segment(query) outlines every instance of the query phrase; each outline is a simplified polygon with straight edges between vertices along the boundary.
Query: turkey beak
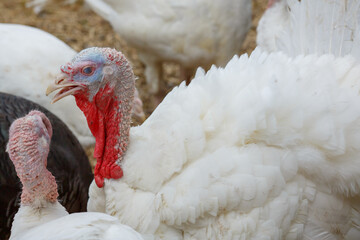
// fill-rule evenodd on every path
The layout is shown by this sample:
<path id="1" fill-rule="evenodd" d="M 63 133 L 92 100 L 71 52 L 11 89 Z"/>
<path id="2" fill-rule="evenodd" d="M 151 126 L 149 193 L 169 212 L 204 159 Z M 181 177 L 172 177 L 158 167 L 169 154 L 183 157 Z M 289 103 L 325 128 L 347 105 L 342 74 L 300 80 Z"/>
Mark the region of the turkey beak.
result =
<path id="1" fill-rule="evenodd" d="M 72 95 L 79 90 L 85 89 L 83 88 L 85 87 L 80 84 L 73 81 L 68 80 L 66 74 L 62 73 L 55 79 L 54 83 L 50 84 L 47 89 L 46 92 L 46 96 L 47 96 L 51 93 L 59 89 L 61 89 L 52 99 L 52 103 L 54 103 L 63 98 L 69 95 Z"/>

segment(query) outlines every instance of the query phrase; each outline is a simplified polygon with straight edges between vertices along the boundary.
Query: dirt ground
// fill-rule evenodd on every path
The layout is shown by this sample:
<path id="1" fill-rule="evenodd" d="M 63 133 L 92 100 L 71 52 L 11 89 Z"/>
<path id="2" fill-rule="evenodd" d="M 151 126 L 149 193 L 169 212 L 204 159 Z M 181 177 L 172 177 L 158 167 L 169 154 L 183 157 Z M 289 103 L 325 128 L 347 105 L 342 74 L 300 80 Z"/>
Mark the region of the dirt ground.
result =
<path id="1" fill-rule="evenodd" d="M 148 93 L 144 77 L 144 66 L 138 59 L 136 50 L 128 46 L 124 40 L 117 34 L 112 29 L 109 23 L 96 14 L 84 4 L 83 0 L 79 0 L 74 4 L 68 4 L 63 0 L 49 0 L 43 11 L 37 15 L 30 9 L 25 7 L 27 0 L 0 0 L 0 22 L 5 23 L 15 23 L 33 26 L 44 30 L 54 35 L 66 43 L 77 51 L 93 46 L 104 47 L 112 47 L 122 51 L 132 63 L 135 75 L 139 77 L 136 84 L 139 90 L 140 96 L 144 103 L 144 110 L 147 116 L 154 110 L 158 101 L 154 96 Z M 252 26 L 243 45 L 242 50 L 237 54 L 247 53 L 251 53 L 256 45 L 256 27 L 259 20 L 266 8 L 267 0 L 252 0 L 253 4 L 253 17 Z M 156 98 L 163 96 L 182 81 L 179 77 L 179 70 L 177 65 L 168 63 L 164 67 L 164 82 L 160 83 L 161 95 Z M 92 151 L 88 149 L 88 156 Z M 94 164 L 93 158 L 90 163 Z"/>

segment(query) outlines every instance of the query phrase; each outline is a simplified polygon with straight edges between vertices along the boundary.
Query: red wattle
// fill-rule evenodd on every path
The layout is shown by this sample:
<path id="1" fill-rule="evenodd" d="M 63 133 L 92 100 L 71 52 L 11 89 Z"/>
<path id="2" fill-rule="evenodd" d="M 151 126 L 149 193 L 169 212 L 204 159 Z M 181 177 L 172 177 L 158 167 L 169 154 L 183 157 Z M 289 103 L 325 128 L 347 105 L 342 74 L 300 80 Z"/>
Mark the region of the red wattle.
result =
<path id="1" fill-rule="evenodd" d="M 94 97 L 93 101 L 89 103 L 87 96 L 75 96 L 77 104 L 84 113 L 86 117 L 89 127 L 96 140 L 94 156 L 97 160 L 94 172 L 96 185 L 100 188 L 104 186 L 104 178 L 113 179 L 118 179 L 123 176 L 123 172 L 120 166 L 115 163 L 123 153 L 123 143 L 119 145 L 118 140 L 119 128 L 122 118 L 122 113 L 117 109 L 120 103 L 115 97 L 110 97 L 112 90 L 108 85 L 105 88 L 100 90 Z"/>
<path id="2" fill-rule="evenodd" d="M 100 175 L 95 173 L 94 178 L 96 185 L 100 188 L 102 188 L 104 185 L 104 178 Z"/>
<path id="3" fill-rule="evenodd" d="M 120 166 L 116 165 L 118 164 L 105 165 L 103 164 L 107 162 L 105 161 L 98 162 L 100 161 L 98 161 L 95 167 L 94 173 L 95 177 L 95 181 L 97 185 L 99 188 L 103 187 L 104 183 L 104 178 L 113 179 L 118 179 L 122 177 L 123 176 L 123 172 Z"/>

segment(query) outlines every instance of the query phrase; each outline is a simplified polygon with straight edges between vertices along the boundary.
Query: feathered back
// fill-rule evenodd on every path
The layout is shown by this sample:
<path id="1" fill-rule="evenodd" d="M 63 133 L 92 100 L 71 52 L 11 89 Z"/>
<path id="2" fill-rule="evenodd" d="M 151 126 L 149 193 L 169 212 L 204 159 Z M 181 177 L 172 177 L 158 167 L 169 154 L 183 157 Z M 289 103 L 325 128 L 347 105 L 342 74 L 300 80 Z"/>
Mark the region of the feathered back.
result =
<path id="1" fill-rule="evenodd" d="M 219 220 L 230 235 L 251 239 L 324 239 L 326 234 L 333 237 L 348 234 L 359 213 L 350 207 L 350 196 L 358 197 L 360 193 L 360 81 L 360 66 L 352 56 L 337 58 L 331 55 L 317 56 L 313 55 L 291 58 L 280 52 L 268 54 L 257 49 L 249 56 L 234 57 L 225 68 L 212 68 L 206 74 L 200 69 L 188 87 L 183 84 L 171 91 L 148 119 L 140 126 L 132 128 L 130 134 L 130 144 L 122 163 L 124 177 L 120 180 L 108 180 L 105 185 L 106 197 L 95 197 L 101 190 L 90 189 L 89 206 L 95 209 L 102 205 L 107 212 L 115 215 L 123 222 L 143 232 L 154 232 L 159 224 L 183 230 L 182 234 L 193 234 L 195 239 L 232 239 L 224 237 L 215 222 Z M 355 203 L 354 209 L 359 209 L 359 203 Z M 252 227 L 247 227 L 249 222 L 253 223 Z"/>
<path id="2" fill-rule="evenodd" d="M 358 81 L 360 66 L 354 67 L 355 61 L 352 57 L 338 59 L 328 55 L 322 57 L 308 56 L 291 59 L 280 53 L 267 55 L 258 49 L 249 56 L 234 57 L 224 69 L 213 68 L 205 74 L 200 69 L 188 87 L 181 85 L 170 93 L 146 121 L 140 126 L 132 129 L 132 138 L 139 133 L 144 135 L 154 133 L 159 136 L 156 142 L 150 137 L 152 146 L 148 149 L 141 145 L 143 139 L 135 141 L 131 138 L 127 157 L 133 159 L 125 161 L 124 166 L 128 164 L 144 164 L 144 172 L 138 169 L 139 176 L 158 176 L 146 178 L 143 188 L 154 189 L 159 186 L 158 180 L 162 181 L 172 174 L 168 167 L 173 161 L 175 168 L 180 168 L 176 164 L 195 159 L 207 152 L 214 152 L 218 147 L 231 146 L 244 146 L 251 143 L 260 143 L 287 148 L 311 145 L 328 154 L 327 158 L 333 158 L 359 148 L 355 140 L 359 129 L 357 124 L 349 122 L 360 121 L 358 89 L 360 88 Z M 168 163 L 156 169 L 151 168 L 159 158 Z M 343 183 L 339 180 L 332 182 L 332 188 L 340 188 Z M 344 187 L 339 192 L 351 192 L 350 186 Z M 358 168 L 354 165 L 348 169 L 349 173 Z M 360 182 L 353 186 L 358 186 L 356 192 L 360 192 Z M 151 149 L 161 149 L 168 153 L 160 151 L 155 152 Z M 161 148 L 162 144 L 166 145 L 168 149 Z M 141 148 L 143 152 L 135 152 Z M 149 157 L 142 158 L 142 154 Z M 337 178 L 335 173 L 332 177 Z M 357 182 L 356 178 L 350 177 Z"/>

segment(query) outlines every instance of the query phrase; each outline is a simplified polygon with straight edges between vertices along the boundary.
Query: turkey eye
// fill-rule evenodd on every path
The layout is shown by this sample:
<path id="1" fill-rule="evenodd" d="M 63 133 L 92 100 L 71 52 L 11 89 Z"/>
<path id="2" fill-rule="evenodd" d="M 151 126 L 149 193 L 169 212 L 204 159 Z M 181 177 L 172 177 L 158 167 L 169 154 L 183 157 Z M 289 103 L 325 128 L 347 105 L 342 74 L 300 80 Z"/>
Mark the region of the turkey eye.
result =
<path id="1" fill-rule="evenodd" d="M 85 66 L 87 67 L 82 68 L 81 73 L 85 75 L 92 75 L 94 71 L 94 67 L 89 66 Z"/>

